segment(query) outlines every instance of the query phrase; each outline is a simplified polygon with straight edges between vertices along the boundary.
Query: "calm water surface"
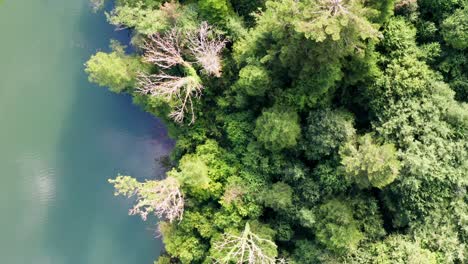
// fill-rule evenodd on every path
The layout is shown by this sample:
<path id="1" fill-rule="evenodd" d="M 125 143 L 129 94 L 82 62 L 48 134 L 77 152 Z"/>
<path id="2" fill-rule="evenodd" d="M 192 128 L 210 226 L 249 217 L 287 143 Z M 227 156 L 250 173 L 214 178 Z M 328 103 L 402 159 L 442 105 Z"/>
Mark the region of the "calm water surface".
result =
<path id="1" fill-rule="evenodd" d="M 107 179 L 119 173 L 143 177 L 158 177 L 163 172 L 154 159 L 167 153 L 172 145 L 159 122 L 132 105 L 130 98 L 112 94 L 103 89 L 89 84 L 83 71 L 83 63 L 97 50 L 107 50 L 109 38 L 126 39 L 126 32 L 116 32 L 106 24 L 104 15 L 91 13 L 86 0 L 5 0 L 0 5 L 0 112 L 0 264 L 149 264 L 157 258 L 162 247 L 160 241 L 154 238 L 154 221 L 145 224 L 137 217 L 126 216 L 131 201 L 114 197 L 112 187 L 107 183 Z"/>

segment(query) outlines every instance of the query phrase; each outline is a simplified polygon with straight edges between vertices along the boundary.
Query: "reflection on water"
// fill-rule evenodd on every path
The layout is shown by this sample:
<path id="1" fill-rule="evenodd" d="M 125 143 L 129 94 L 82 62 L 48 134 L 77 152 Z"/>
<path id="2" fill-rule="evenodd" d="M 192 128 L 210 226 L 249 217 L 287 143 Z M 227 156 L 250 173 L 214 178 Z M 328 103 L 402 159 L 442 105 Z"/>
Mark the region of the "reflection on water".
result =
<path id="1" fill-rule="evenodd" d="M 0 20 L 3 36 L 0 46 L 0 165 L 2 172 L 0 187 L 0 264 L 140 264 L 151 263 L 159 254 L 162 248 L 160 240 L 154 238 L 154 218 L 145 224 L 136 217 L 127 216 L 131 201 L 113 195 L 113 190 L 107 179 L 123 173 L 142 178 L 162 177 L 162 168 L 154 159 L 168 153 L 173 144 L 158 121 L 131 104 L 130 98 L 112 94 L 103 89 L 89 84 L 83 70 L 85 61 L 97 50 L 107 50 L 110 37 L 124 40 L 128 37 L 126 32 L 116 32 L 106 23 L 104 14 L 94 14 L 90 12 L 87 0 L 16 0 L 4 2 L 0 7 Z"/>

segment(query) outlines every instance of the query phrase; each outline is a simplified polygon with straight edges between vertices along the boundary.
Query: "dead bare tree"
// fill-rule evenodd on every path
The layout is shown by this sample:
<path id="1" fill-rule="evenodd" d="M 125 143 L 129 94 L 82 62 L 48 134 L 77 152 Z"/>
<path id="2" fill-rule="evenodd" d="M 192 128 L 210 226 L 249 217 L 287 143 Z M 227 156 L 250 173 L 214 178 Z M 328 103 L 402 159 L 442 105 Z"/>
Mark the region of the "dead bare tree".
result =
<path id="1" fill-rule="evenodd" d="M 194 76 L 187 76 L 183 77 L 170 75 L 163 73 L 151 75 L 140 73 L 138 79 L 138 90 L 145 94 L 149 94 L 160 97 L 168 101 L 176 101 L 176 105 L 173 111 L 169 115 L 175 122 L 180 123 L 184 120 L 185 114 L 187 112 L 191 113 L 191 125 L 195 120 L 195 115 L 193 107 L 193 102 L 192 98 L 200 98 L 203 88 L 199 79 Z"/>
<path id="2" fill-rule="evenodd" d="M 148 36 L 148 39 L 144 41 L 143 47 L 144 53 L 143 60 L 149 63 L 155 64 L 157 66 L 163 69 L 168 69 L 179 64 L 184 65 L 190 64 L 184 60 L 181 54 L 181 34 L 177 29 L 173 29 L 162 36 L 162 35 L 158 33 L 153 35 Z"/>
<path id="3" fill-rule="evenodd" d="M 148 181 L 144 183 L 137 182 L 135 179 L 128 176 L 119 176 L 114 180 L 109 180 L 110 183 L 113 183 L 116 190 L 116 195 L 121 194 L 129 197 L 136 196 L 136 203 L 133 208 L 129 210 L 129 215 L 139 215 L 145 221 L 147 220 L 148 214 L 153 213 L 157 216 L 170 222 L 182 219 L 184 210 L 184 197 L 180 190 L 180 185 L 177 179 L 171 177 L 158 181 Z"/>
<path id="4" fill-rule="evenodd" d="M 262 238 L 252 232 L 251 232 L 249 224 L 247 223 L 243 232 L 239 235 L 229 233 L 225 233 L 222 240 L 214 245 L 214 249 L 222 256 L 215 260 L 215 263 L 233 263 L 242 264 L 246 263 L 251 264 L 274 264 L 278 261 L 274 256 L 270 256 L 264 251 L 265 246 L 276 250 L 277 246 L 270 240 Z"/>
<path id="5" fill-rule="evenodd" d="M 168 116 L 178 123 L 182 123 L 185 117 L 186 113 L 191 113 L 191 125 L 195 120 L 194 106 L 193 98 L 200 98 L 203 88 L 203 86 L 197 72 L 190 62 L 184 59 L 183 53 L 188 51 L 193 55 L 206 72 L 219 77 L 221 73 L 221 64 L 220 53 L 226 42 L 218 36 L 212 37 L 211 27 L 204 21 L 200 28 L 194 33 L 190 33 L 182 35 L 178 29 L 173 29 L 163 35 L 159 34 L 150 35 L 144 43 L 143 48 L 144 51 L 143 60 L 159 67 L 160 72 L 156 74 L 151 74 L 141 73 L 138 77 L 138 84 L 137 89 L 142 93 L 160 97 L 173 105 L 173 110 Z M 182 66 L 186 76 L 176 76 L 168 74 L 165 71 L 178 65 Z M 173 9 L 174 4 L 170 4 L 163 6 L 168 13 L 175 12 Z M 185 44 L 188 44 L 188 49 L 184 49 Z"/>
<path id="6" fill-rule="evenodd" d="M 196 59 L 198 64 L 200 64 L 209 75 L 213 75 L 217 77 L 221 77 L 221 58 L 220 54 L 223 48 L 225 47 L 226 41 L 218 35 L 214 33 L 211 27 L 207 22 L 202 22 L 200 28 L 196 32 L 188 34 L 189 48 L 191 52 L 192 52 Z"/>

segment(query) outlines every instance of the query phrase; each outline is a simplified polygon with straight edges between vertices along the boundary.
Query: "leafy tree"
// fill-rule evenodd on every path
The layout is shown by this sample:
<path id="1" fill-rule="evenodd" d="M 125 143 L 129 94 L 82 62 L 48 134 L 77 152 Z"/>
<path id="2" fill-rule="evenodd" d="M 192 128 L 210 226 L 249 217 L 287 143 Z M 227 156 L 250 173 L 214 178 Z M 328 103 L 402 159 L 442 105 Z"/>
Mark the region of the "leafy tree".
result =
<path id="1" fill-rule="evenodd" d="M 89 81 L 96 83 L 101 86 L 109 87 L 109 90 L 119 93 L 128 88 L 132 88 L 136 83 L 137 72 L 145 70 L 137 57 L 126 55 L 124 53 L 124 47 L 114 40 L 111 43 L 112 52 L 110 53 L 99 52 L 91 57 L 85 64 L 85 70 L 88 75 Z"/>
<path id="2" fill-rule="evenodd" d="M 199 0 L 198 5 L 201 14 L 203 18 L 208 20 L 211 23 L 221 23 L 227 20 L 232 14 L 232 8 L 228 0 Z"/>
<path id="3" fill-rule="evenodd" d="M 299 119 L 296 113 L 284 109 L 272 108 L 264 111 L 262 114 L 256 121 L 256 126 L 254 133 L 259 141 L 262 142 L 265 148 L 274 151 L 278 151 L 287 148 L 294 147 L 297 143 L 300 133 Z"/>
<path id="4" fill-rule="evenodd" d="M 167 253 L 159 263 L 327 263 L 466 263 L 468 234 L 466 190 L 468 165 L 468 107 L 465 102 L 468 84 L 468 63 L 463 31 L 466 9 L 465 0 L 261 0 L 248 2 L 241 0 L 162 1 L 158 0 L 119 0 L 107 19 L 119 27 L 133 30 L 134 56 L 125 55 L 122 47 L 116 45 L 110 54 L 97 54 L 86 66 L 91 80 L 131 94 L 135 102 L 147 111 L 162 118 L 176 144 L 170 162 L 171 169 L 164 180 L 139 182 L 129 177 L 121 177 L 111 181 L 122 195 L 136 195 L 137 202 L 132 212 L 145 217 L 151 213 L 161 216 L 160 229 Z M 183 198 L 183 205 L 162 206 L 172 190 Z M 188 127 L 181 125 L 190 114 L 193 120 Z"/>
<path id="5" fill-rule="evenodd" d="M 138 33 L 148 35 L 170 30 L 173 27 L 183 28 L 185 30 L 194 30 L 197 26 L 196 13 L 191 5 L 182 6 L 176 2 L 167 2 L 155 9 L 149 8 L 143 8 L 143 2 L 139 2 L 134 5 L 119 5 L 110 13 L 106 13 L 109 23 L 121 28 L 134 28 Z"/>
<path id="6" fill-rule="evenodd" d="M 314 227 L 317 241 L 318 241 L 330 250 L 340 254 L 356 249 L 359 243 L 363 238 L 364 236 L 359 229 L 357 221 L 353 218 L 353 214 L 351 208 L 341 201 L 334 199 L 335 200 L 330 200 L 319 207 L 316 213 L 316 223 Z"/>
<path id="7" fill-rule="evenodd" d="M 323 157 L 331 154 L 337 151 L 340 146 L 349 140 L 354 136 L 355 132 L 353 125 L 354 117 L 350 113 L 343 111 L 333 111 L 328 109 L 311 112 L 307 120 L 307 125 L 304 134 L 304 141 L 303 145 L 305 150 L 305 154 L 309 159 L 318 160 Z"/>
<path id="8" fill-rule="evenodd" d="M 177 179 L 184 184 L 197 188 L 207 188 L 209 184 L 210 180 L 208 176 L 208 168 L 206 164 L 201 160 L 201 158 L 194 155 L 186 155 L 181 159 L 178 167 L 179 171 L 173 170 L 168 174 Z"/>
<path id="9" fill-rule="evenodd" d="M 380 264 L 389 263 L 397 263 L 401 264 L 405 263 L 418 264 L 426 264 L 445 263 L 438 261 L 436 254 L 426 249 L 417 241 L 412 240 L 410 237 L 401 235 L 390 235 L 385 240 L 365 245 L 357 250 L 354 254 L 350 254 L 338 260 L 336 257 L 327 257 L 325 263 L 335 263 L 338 261 L 349 263 L 376 263 Z"/>
<path id="10" fill-rule="evenodd" d="M 442 29 L 442 33 L 446 42 L 456 49 L 464 49 L 468 47 L 468 9 L 464 8 L 462 9 L 458 9 L 450 16 L 446 18 L 443 22 Z"/>
<path id="11" fill-rule="evenodd" d="M 379 35 L 378 30 L 365 18 L 374 11 L 364 6 L 364 1 L 360 0 L 310 0 L 302 2 L 299 6 L 300 13 L 304 19 L 296 24 L 297 30 L 304 33 L 306 37 L 321 42 L 329 38 L 335 41 L 342 39 L 348 41 L 372 39 L 376 39 Z"/>
<path id="12" fill-rule="evenodd" d="M 353 141 L 353 140 L 345 144 L 340 150 L 340 154 L 346 175 L 351 182 L 355 182 L 360 188 L 368 188 L 373 187 L 382 188 L 391 183 L 395 180 L 399 173 L 400 167 L 400 163 L 397 158 L 396 154 L 397 154 L 394 144 L 389 144 L 379 145 L 375 143 L 370 134 L 366 134 L 358 139 L 357 142 Z"/>
<path id="13" fill-rule="evenodd" d="M 270 207 L 276 210 L 285 210 L 292 205 L 292 200 L 293 192 L 292 188 L 288 185 L 282 182 L 279 182 L 272 185 L 270 189 L 266 190 L 261 196 L 260 200 L 266 205 L 264 206 Z"/>
<path id="14" fill-rule="evenodd" d="M 269 76 L 267 71 L 263 67 L 251 65 L 249 65 L 240 70 L 239 75 L 239 79 L 235 85 L 241 89 L 244 90 L 247 95 L 254 96 L 262 96 L 266 91 L 269 87 L 271 83 L 271 80 Z"/>
<path id="15" fill-rule="evenodd" d="M 178 226 L 172 225 L 164 222 L 159 224 L 159 231 L 162 236 L 166 251 L 174 257 L 178 259 L 182 264 L 187 264 L 195 262 L 199 262 L 204 259 L 206 253 L 208 249 L 208 246 L 202 242 L 202 241 L 197 235 L 192 232 L 183 229 Z"/>

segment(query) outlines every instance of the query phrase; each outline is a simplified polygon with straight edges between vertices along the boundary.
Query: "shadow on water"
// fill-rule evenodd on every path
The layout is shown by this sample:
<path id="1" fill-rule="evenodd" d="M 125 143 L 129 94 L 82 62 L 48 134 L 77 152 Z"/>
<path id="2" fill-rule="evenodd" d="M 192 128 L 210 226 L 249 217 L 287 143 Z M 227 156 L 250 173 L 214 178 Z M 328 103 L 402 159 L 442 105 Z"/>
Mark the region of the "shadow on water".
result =
<path id="1" fill-rule="evenodd" d="M 114 32 L 111 26 L 106 24 L 104 15 L 81 12 L 79 21 L 71 35 L 70 48 L 67 52 L 75 55 L 63 54 L 63 63 L 77 63 L 76 72 L 70 73 L 74 82 L 69 85 L 75 94 L 63 121 L 57 150 L 56 195 L 56 204 L 50 209 L 45 244 L 51 260 L 44 263 L 89 264 L 110 263 L 114 264 L 151 263 L 156 259 L 162 249 L 161 241 L 154 236 L 155 223 L 144 223 L 136 216 L 127 216 L 127 212 L 131 205 L 131 201 L 113 196 L 113 189 L 107 182 L 108 178 L 114 177 L 119 173 L 131 175 L 140 178 L 159 177 L 164 171 L 154 160 L 161 156 L 167 155 L 173 146 L 173 142 L 168 138 L 163 125 L 159 121 L 132 104 L 129 96 L 116 95 L 88 83 L 82 64 L 98 49 L 107 50 L 109 38 L 128 39 L 128 32 Z"/>

